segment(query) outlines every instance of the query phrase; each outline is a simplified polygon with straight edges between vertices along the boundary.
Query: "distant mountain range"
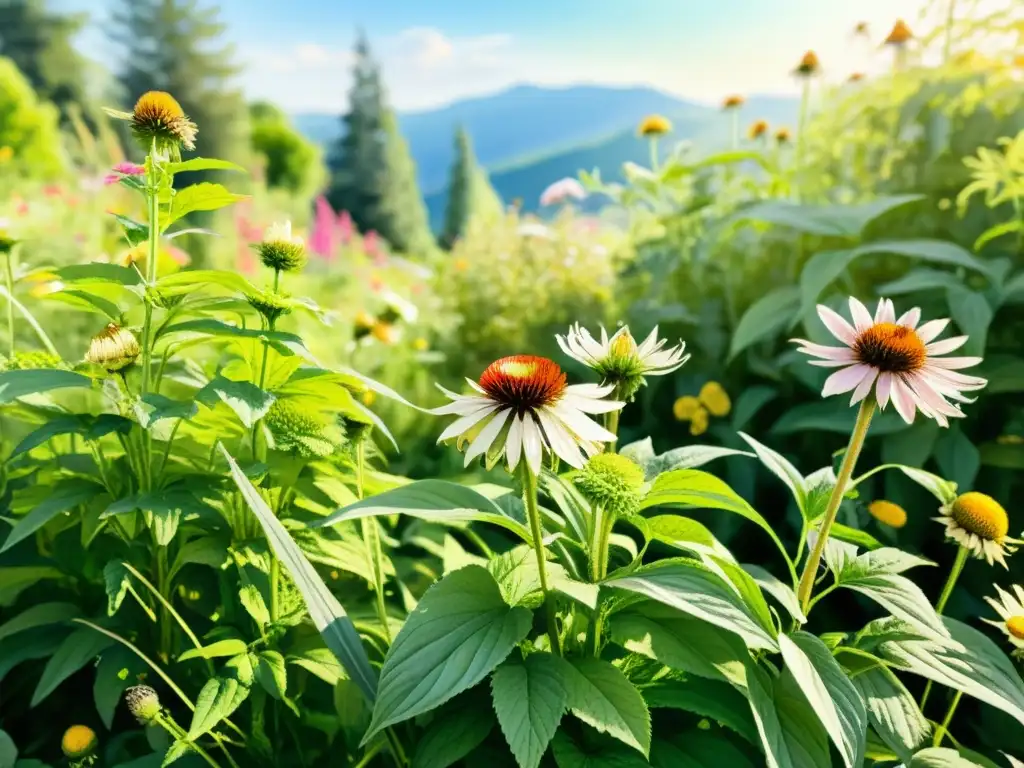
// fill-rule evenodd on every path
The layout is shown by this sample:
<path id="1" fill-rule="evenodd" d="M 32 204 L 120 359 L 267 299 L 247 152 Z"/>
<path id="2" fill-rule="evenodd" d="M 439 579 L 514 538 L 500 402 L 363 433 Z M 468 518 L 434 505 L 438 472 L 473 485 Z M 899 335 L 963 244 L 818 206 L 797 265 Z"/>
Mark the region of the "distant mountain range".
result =
<path id="1" fill-rule="evenodd" d="M 646 114 L 659 113 L 673 121 L 672 142 L 689 140 L 711 152 L 729 142 L 730 119 L 717 108 L 700 105 L 647 87 L 581 86 L 554 88 L 522 85 L 485 97 L 463 100 L 435 110 L 399 114 L 399 123 L 417 165 L 420 183 L 434 224 L 438 225 L 443 215 L 448 174 L 453 157 L 455 127 L 462 124 L 471 135 L 478 160 L 488 171 L 494 187 L 506 203 L 519 198 L 527 210 L 535 209 L 540 192 L 552 181 L 598 167 L 606 180 L 616 180 L 625 161 L 644 163 L 648 157 L 648 146 L 635 136 L 635 126 Z M 756 119 L 764 119 L 774 126 L 795 124 L 799 100 L 786 97 L 751 96 L 743 108 L 741 119 L 743 126 Z M 293 115 L 297 128 L 313 140 L 326 145 L 338 136 L 342 127 L 338 115 L 308 113 Z"/>

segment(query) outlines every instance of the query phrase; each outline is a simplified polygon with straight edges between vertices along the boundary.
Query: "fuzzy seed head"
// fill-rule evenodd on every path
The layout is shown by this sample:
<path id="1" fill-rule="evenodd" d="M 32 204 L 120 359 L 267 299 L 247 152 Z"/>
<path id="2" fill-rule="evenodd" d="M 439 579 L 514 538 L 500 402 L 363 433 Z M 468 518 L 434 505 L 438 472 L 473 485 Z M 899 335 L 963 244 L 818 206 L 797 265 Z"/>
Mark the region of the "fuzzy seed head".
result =
<path id="1" fill-rule="evenodd" d="M 927 358 L 926 346 L 913 328 L 893 323 L 876 323 L 859 334 L 854 345 L 854 350 L 859 362 L 884 372 L 900 374 L 912 373 L 923 366 Z"/>
<path id="2" fill-rule="evenodd" d="M 132 715 L 142 724 L 147 725 L 152 723 L 160 716 L 161 706 L 157 692 L 152 687 L 144 685 L 129 687 L 125 694 L 125 700 Z"/>
<path id="3" fill-rule="evenodd" d="M 969 533 L 973 533 L 982 539 L 999 543 L 1007 536 L 1009 529 L 1009 520 L 1005 510 L 994 498 L 979 492 L 968 492 L 957 497 L 949 507 L 949 514 L 958 525 Z"/>
<path id="4" fill-rule="evenodd" d="M 194 150 L 197 127 L 185 114 L 177 100 L 168 93 L 160 91 L 149 91 L 141 96 L 134 107 L 131 118 L 132 131 L 144 148 L 148 148 L 154 141 L 162 148 L 181 146 L 188 150 Z"/>
<path id="5" fill-rule="evenodd" d="M 84 725 L 73 725 L 65 731 L 62 738 L 61 745 L 64 756 L 73 760 L 85 758 L 91 755 L 98 745 L 97 735 L 92 729 Z"/>
<path id="6" fill-rule="evenodd" d="M 270 408 L 264 421 L 274 440 L 274 447 L 278 450 L 295 453 L 304 458 L 323 458 L 334 453 L 336 446 L 328 434 L 328 424 L 315 412 L 308 408 L 297 406 L 293 400 L 277 400 Z"/>
<path id="7" fill-rule="evenodd" d="M 479 384 L 491 399 L 511 408 L 521 414 L 546 406 L 552 405 L 560 399 L 566 388 L 566 375 L 556 363 L 546 358 L 527 355 L 517 355 L 499 359 L 486 368 L 479 380 Z"/>
<path id="8" fill-rule="evenodd" d="M 111 322 L 102 332 L 92 337 L 85 358 L 87 362 L 101 366 L 110 373 L 120 371 L 134 363 L 140 353 L 140 348 L 137 340 L 130 331 Z"/>
<path id="9" fill-rule="evenodd" d="M 306 253 L 303 238 L 292 234 L 291 221 L 281 223 L 276 223 L 268 228 L 263 240 L 256 247 L 257 251 L 262 262 L 265 266 L 279 272 L 293 272 L 301 270 L 306 262 Z"/>
<path id="10" fill-rule="evenodd" d="M 615 515 L 628 515 L 637 512 L 642 496 L 642 490 L 645 480 L 643 470 L 635 463 L 622 455 L 613 453 L 601 453 L 592 457 L 578 474 L 574 478 L 574 483 L 584 496 L 593 504 L 602 506 Z"/>

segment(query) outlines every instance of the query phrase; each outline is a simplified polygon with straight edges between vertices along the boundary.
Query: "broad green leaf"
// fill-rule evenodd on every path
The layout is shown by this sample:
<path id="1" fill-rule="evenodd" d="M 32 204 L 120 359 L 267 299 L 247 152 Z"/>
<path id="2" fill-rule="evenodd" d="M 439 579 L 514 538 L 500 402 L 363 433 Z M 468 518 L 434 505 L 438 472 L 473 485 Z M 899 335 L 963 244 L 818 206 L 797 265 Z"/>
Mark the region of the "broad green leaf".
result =
<path id="1" fill-rule="evenodd" d="M 444 712 L 431 722 L 418 742 L 412 764 L 412 768 L 447 768 L 458 763 L 483 742 L 494 728 L 494 716 L 488 707 L 472 706 L 467 704 Z"/>
<path id="2" fill-rule="evenodd" d="M 851 543 L 869 550 L 877 549 L 883 547 L 882 543 L 866 532 L 836 522 L 831 529 L 830 540 L 835 539 L 845 542 Z"/>
<path id="3" fill-rule="evenodd" d="M 840 398 L 830 398 L 825 400 L 800 404 L 791 408 L 773 424 L 769 432 L 774 435 L 782 435 L 815 431 L 826 432 L 848 436 L 852 432 L 856 419 L 857 409 L 852 409 Z M 907 425 L 898 415 L 891 411 L 885 411 L 875 415 L 872 421 L 869 433 L 871 437 L 893 434 L 907 429 Z"/>
<path id="4" fill-rule="evenodd" d="M 188 741 L 175 740 L 168 749 L 160 765 L 164 768 L 177 762 L 180 758 L 185 757 L 188 753 L 192 751 L 192 747 Z"/>
<path id="5" fill-rule="evenodd" d="M 731 420 L 732 428 L 737 431 L 746 428 L 748 424 L 767 403 L 778 397 L 778 390 L 768 386 L 752 386 L 744 389 L 736 399 L 733 407 Z"/>
<path id="6" fill-rule="evenodd" d="M 287 685 L 287 675 L 284 657 L 279 652 L 272 650 L 263 650 L 258 655 L 259 662 L 256 668 L 255 673 L 256 679 L 264 689 L 276 700 L 282 700 L 286 697 Z"/>
<path id="7" fill-rule="evenodd" d="M 703 677 L 742 685 L 745 678 L 743 660 L 749 656 L 741 639 L 732 633 L 662 604 L 649 602 L 634 605 L 610 616 L 610 634 L 614 642 L 630 651 L 658 661 L 672 668 Z"/>
<path id="8" fill-rule="evenodd" d="M 989 354 L 980 366 L 972 372 L 987 379 L 989 383 L 985 388 L 985 393 L 989 395 L 994 394 L 1024 392 L 1024 359 L 1016 356 L 1007 355 Z"/>
<path id="9" fill-rule="evenodd" d="M 656 768 L 755 768 L 760 761 L 754 762 L 747 752 L 739 747 L 733 740 L 725 738 L 720 734 L 703 730 L 698 727 L 678 733 L 672 733 L 669 739 L 661 738 L 655 739 L 652 745 L 651 756 L 651 765 Z"/>
<path id="10" fill-rule="evenodd" d="M 964 287 L 947 289 L 947 300 L 952 318 L 962 333 L 968 335 L 969 339 L 957 354 L 972 356 L 984 354 L 988 331 L 994 317 L 994 312 L 988 301 L 982 293 L 970 290 Z"/>
<path id="11" fill-rule="evenodd" d="M 162 229 L 192 212 L 216 210 L 230 205 L 246 198 L 246 196 L 232 193 L 222 185 L 209 182 L 201 182 L 177 191 L 172 200 L 166 216 L 161 223 Z"/>
<path id="12" fill-rule="evenodd" d="M 913 756 L 906 768 L 979 768 L 979 764 L 962 756 L 957 750 L 949 748 L 931 747 L 922 750 Z"/>
<path id="13" fill-rule="evenodd" d="M 239 599 L 243 607 L 250 616 L 261 629 L 271 622 L 270 614 L 265 602 L 258 588 L 252 584 L 244 584 L 239 591 Z"/>
<path id="14" fill-rule="evenodd" d="M 227 656 L 235 656 L 246 652 L 247 644 L 241 639 L 232 638 L 218 641 L 206 646 L 188 649 L 177 658 L 179 662 L 198 658 L 209 659 Z"/>
<path id="15" fill-rule="evenodd" d="M 739 321 L 732 335 L 728 359 L 732 360 L 741 352 L 756 343 L 773 337 L 790 325 L 800 306 L 800 289 L 795 287 L 779 287 L 764 295 L 748 308 Z"/>
<path id="16" fill-rule="evenodd" d="M 63 602 L 48 602 L 34 605 L 0 625 L 0 640 L 17 633 L 38 627 L 56 624 L 62 624 L 82 615 L 82 611 L 74 604 Z"/>
<path id="17" fill-rule="evenodd" d="M 97 416 L 70 415 L 58 416 L 49 420 L 23 438 L 10 454 L 12 458 L 32 450 L 56 436 L 68 434 L 82 435 L 91 440 L 97 440 L 108 434 L 115 432 L 126 434 L 131 430 L 132 421 L 116 414 L 101 414 Z"/>
<path id="18" fill-rule="evenodd" d="M 650 437 L 628 445 L 619 450 L 620 454 L 629 458 L 644 469 L 646 479 L 650 481 L 662 473 L 677 469 L 688 469 L 700 467 L 716 459 L 731 456 L 753 456 L 750 452 L 717 446 L 707 445 L 689 445 L 670 450 L 660 455 L 655 455 Z"/>
<path id="19" fill-rule="evenodd" d="M 11 402 L 21 397 L 53 390 L 75 388 L 90 389 L 94 381 L 84 375 L 70 371 L 57 369 L 30 369 L 28 370 L 13 370 L 0 372 L 0 405 Z"/>
<path id="20" fill-rule="evenodd" d="M 877 294 L 890 297 L 925 291 L 950 288 L 956 286 L 962 286 L 962 280 L 950 272 L 921 267 L 910 271 L 895 280 L 886 283 L 878 287 Z"/>
<path id="21" fill-rule="evenodd" d="M 192 319 L 171 325 L 163 330 L 163 335 L 178 333 L 193 333 L 215 337 L 255 340 L 259 340 L 269 344 L 282 355 L 294 355 L 311 362 L 317 363 L 306 348 L 301 338 L 295 334 L 282 331 L 244 328 L 211 318 Z"/>
<path id="22" fill-rule="evenodd" d="M 0 643 L 0 683 L 10 671 L 23 662 L 31 660 L 48 658 L 56 651 L 67 634 L 63 628 L 48 627 L 32 630 L 9 637 Z"/>
<path id="23" fill-rule="evenodd" d="M 879 655 L 899 667 L 964 693 L 1001 710 L 1024 724 L 1024 682 L 1008 657 L 993 641 L 977 630 L 953 619 L 942 617 L 952 640 L 942 641 L 925 638 L 911 638 L 882 641 L 878 647 Z"/>
<path id="24" fill-rule="evenodd" d="M 174 293 L 191 291 L 198 287 L 209 285 L 216 285 L 230 290 L 242 295 L 257 293 L 257 289 L 243 276 L 239 273 L 225 270 L 191 270 L 173 273 L 160 278 L 157 283 L 157 287 L 161 290 L 166 290 Z"/>
<path id="25" fill-rule="evenodd" d="M 951 429 L 945 430 L 936 442 L 934 454 L 936 462 L 943 476 L 949 478 L 957 487 L 966 488 L 974 487 L 976 477 L 981 465 L 980 452 L 958 426 L 954 425 Z"/>
<path id="26" fill-rule="evenodd" d="M 29 707 L 35 707 L 54 691 L 65 680 L 91 662 L 103 651 L 115 642 L 112 639 L 88 628 L 82 628 L 74 631 L 64 640 L 47 662 L 30 701 Z"/>
<path id="27" fill-rule="evenodd" d="M 647 755 L 650 749 L 651 733 L 650 714 L 641 694 L 619 669 L 606 661 L 590 658 L 579 658 L 573 660 L 566 674 L 567 704 L 574 715 L 598 731 L 609 735 Z"/>
<path id="28" fill-rule="evenodd" d="M 444 480 L 427 479 L 414 482 L 385 492 L 347 506 L 316 522 L 313 527 L 322 527 L 360 518 L 403 514 L 433 522 L 456 525 L 477 521 L 497 525 L 517 535 L 526 542 L 530 541 L 529 530 L 524 523 L 510 515 L 491 500 L 471 488 Z"/>
<path id="29" fill-rule="evenodd" d="M 897 195 L 878 198 L 867 203 L 818 205 L 802 204 L 779 200 L 767 201 L 756 203 L 740 211 L 734 217 L 735 221 L 752 220 L 788 227 L 804 233 L 857 240 L 870 222 L 888 212 L 904 205 L 924 199 L 923 195 Z"/>
<path id="30" fill-rule="evenodd" d="M 572 670 L 566 670 L 567 662 L 549 653 L 532 653 L 523 660 L 512 658 L 499 667 L 492 675 L 491 688 L 494 708 L 500 727 L 520 768 L 537 768 L 568 706 L 568 694 L 567 687 L 569 676 L 575 674 Z"/>
<path id="31" fill-rule="evenodd" d="M 790 567 L 792 567 L 784 546 L 769 523 L 743 499 L 724 482 L 713 475 L 698 470 L 685 469 L 671 471 L 657 477 L 640 505 L 641 510 L 659 506 L 706 509 L 719 509 L 736 513 L 762 528 L 772 539 Z"/>
<path id="32" fill-rule="evenodd" d="M 60 514 L 68 511 L 80 504 L 85 504 L 106 491 L 101 487 L 92 482 L 75 478 L 64 481 L 54 487 L 46 499 L 17 521 L 0 549 L 0 553 L 6 551 L 21 541 L 30 536 Z"/>
<path id="33" fill-rule="evenodd" d="M 109 616 L 113 616 L 119 609 L 128 591 L 131 576 L 121 560 L 112 560 L 106 563 L 103 571 L 105 588 L 108 604 L 107 612 Z"/>
<path id="34" fill-rule="evenodd" d="M 789 614 L 801 624 L 806 623 L 807 619 L 801 608 L 799 600 L 793 588 L 778 579 L 765 569 L 757 565 L 744 563 L 739 566 L 750 575 L 761 589 L 773 597 L 786 609 Z"/>
<path id="35" fill-rule="evenodd" d="M 113 283 L 128 287 L 140 286 L 144 280 L 136 269 L 115 264 L 95 262 L 87 264 L 66 266 L 54 271 L 54 275 L 63 283 L 86 282 L 94 282 Z"/>
<path id="36" fill-rule="evenodd" d="M 260 523 L 274 553 L 287 569 L 302 596 L 314 624 L 326 643 L 370 702 L 375 699 L 377 687 L 377 678 L 359 636 L 347 614 L 258 492 L 222 445 L 221 452 L 228 463 L 233 478 L 247 504 Z"/>
<path id="37" fill-rule="evenodd" d="M 689 677 L 684 680 L 671 680 L 643 686 L 642 693 L 650 709 L 667 708 L 684 710 L 711 719 L 741 735 L 752 744 L 759 745 L 760 741 L 747 698 L 738 690 L 728 683 L 697 677 Z"/>
<path id="38" fill-rule="evenodd" d="M 957 244 L 948 241 L 928 239 L 914 239 L 910 240 L 888 240 L 869 243 L 859 246 L 854 252 L 856 256 L 875 254 L 894 254 L 916 260 L 965 268 L 988 275 L 989 271 L 988 265 Z"/>
<path id="39" fill-rule="evenodd" d="M 140 675 L 148 671 L 145 664 L 131 649 L 119 644 L 104 651 L 97 669 L 93 689 L 93 696 L 97 711 L 108 730 L 112 727 L 117 708 L 121 705 L 124 692 L 129 687 L 136 684 Z"/>
<path id="40" fill-rule="evenodd" d="M 836 251 L 824 251 L 814 254 L 806 263 L 801 271 L 800 278 L 801 307 L 800 316 L 805 318 L 814 316 L 815 306 L 821 294 L 827 287 L 844 273 L 857 254 L 856 250 L 840 250 Z"/>
<path id="41" fill-rule="evenodd" d="M 0 768 L 15 768 L 18 756 L 18 750 L 12 738 L 4 731 L 0 729 Z"/>
<path id="42" fill-rule="evenodd" d="M 639 568 L 626 576 L 608 579 L 603 582 L 604 586 L 633 592 L 679 610 L 739 635 L 750 648 L 778 650 L 773 634 L 755 617 L 755 611 L 743 599 L 736 588 L 705 565 L 693 561 L 674 559 Z"/>
<path id="43" fill-rule="evenodd" d="M 311 648 L 303 651 L 301 655 L 289 655 L 286 660 L 290 664 L 300 667 L 332 686 L 345 677 L 345 672 L 334 655 L 326 648 Z M 362 701 L 362 694 L 356 691 L 360 701 Z"/>
<path id="44" fill-rule="evenodd" d="M 195 400 L 179 401 L 154 393 L 148 393 L 140 400 L 136 401 L 133 405 L 133 410 L 140 425 L 149 430 L 164 419 L 190 419 L 199 411 Z"/>
<path id="45" fill-rule="evenodd" d="M 555 765 L 559 768 L 649 768 L 650 762 L 634 750 L 606 738 L 595 744 L 586 743 L 582 745 L 574 742 L 564 730 L 560 730 L 552 740 L 551 749 Z M 587 738 L 588 742 L 598 740 Z"/>
<path id="46" fill-rule="evenodd" d="M 472 565 L 447 575 L 424 594 L 396 637 L 383 665 L 371 724 L 364 738 L 365 743 L 387 726 L 432 710 L 459 693 L 477 684 L 508 655 L 515 646 L 526 637 L 532 623 L 532 613 L 525 608 L 507 606 L 493 577 L 483 567 Z"/>
<path id="47" fill-rule="evenodd" d="M 206 734 L 225 718 L 229 717 L 249 695 L 254 676 L 252 663 L 248 654 L 243 654 L 230 660 L 225 666 L 221 674 L 208 680 L 198 695 L 192 721 L 188 731 L 187 740 L 193 741 Z"/>
<path id="48" fill-rule="evenodd" d="M 864 699 L 871 726 L 885 744 L 896 753 L 903 762 L 909 762 L 912 754 L 926 743 L 931 734 L 931 727 L 918 706 L 914 698 L 895 674 L 887 667 L 880 665 L 873 668 L 858 672 L 852 679 Z"/>
<path id="49" fill-rule="evenodd" d="M 857 690 L 822 641 L 807 632 L 797 632 L 790 636 L 784 634 L 779 636 L 779 645 L 787 668 L 838 750 L 847 768 L 855 768 L 862 763 L 865 746 L 865 736 L 868 724 L 866 708 Z"/>
<path id="50" fill-rule="evenodd" d="M 245 173 L 245 168 L 229 161 L 212 158 L 195 157 L 185 161 L 168 163 L 164 166 L 164 170 L 170 174 L 174 174 L 199 171 L 233 171 Z"/>
<path id="51" fill-rule="evenodd" d="M 774 679 L 751 661 L 747 663 L 747 693 L 752 713 L 761 738 L 768 768 L 826 768 L 831 765 L 829 753 L 828 735 L 791 676 L 786 672 Z"/>
<path id="52" fill-rule="evenodd" d="M 649 540 L 656 541 L 684 551 L 691 552 L 699 556 L 712 555 L 724 560 L 732 560 L 732 554 L 704 525 L 692 519 L 676 515 L 660 515 L 650 518 L 634 518 L 630 519 L 642 530 Z"/>
<path id="53" fill-rule="evenodd" d="M 12 566 L 10 567 L 0 567 L 0 607 L 12 605 L 22 591 L 44 579 L 57 579 L 66 576 L 63 572 L 53 567 L 47 566 Z"/>
<path id="54" fill-rule="evenodd" d="M 259 419 L 264 417 L 277 398 L 273 395 L 248 381 L 234 381 L 218 375 L 195 394 L 196 400 L 213 408 L 219 401 L 225 403 L 239 418 L 245 427 L 251 429 Z"/>
<path id="55" fill-rule="evenodd" d="M 762 444 L 747 434 L 740 432 L 739 436 L 751 446 L 761 463 L 787 485 L 805 518 L 807 515 L 807 487 L 803 475 L 782 455 Z"/>
<path id="56" fill-rule="evenodd" d="M 910 479 L 933 494 L 942 504 L 951 503 L 957 496 L 955 484 L 929 472 L 916 468 L 898 464 L 884 465 L 878 469 L 894 468 L 899 470 Z"/>

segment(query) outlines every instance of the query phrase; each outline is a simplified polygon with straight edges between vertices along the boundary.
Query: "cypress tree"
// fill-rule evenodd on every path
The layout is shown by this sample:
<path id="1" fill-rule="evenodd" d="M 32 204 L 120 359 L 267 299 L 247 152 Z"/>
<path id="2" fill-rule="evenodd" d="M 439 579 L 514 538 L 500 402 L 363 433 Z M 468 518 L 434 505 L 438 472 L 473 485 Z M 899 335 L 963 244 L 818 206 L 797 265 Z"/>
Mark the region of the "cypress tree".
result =
<path id="1" fill-rule="evenodd" d="M 457 239 L 463 235 L 469 222 L 476 217 L 500 214 L 502 207 L 500 199 L 490 183 L 486 173 L 477 162 L 468 133 L 460 126 L 455 132 L 455 157 L 450 173 L 448 200 L 446 206 L 445 219 L 440 241 L 445 248 L 451 248 Z"/>
<path id="2" fill-rule="evenodd" d="M 397 119 L 391 110 L 384 110 L 383 127 L 386 148 L 384 186 L 381 202 L 381 233 L 396 250 L 407 253 L 423 253 L 436 247 L 430 228 L 428 212 L 417 183 L 415 165 L 406 142 L 399 131 Z"/>

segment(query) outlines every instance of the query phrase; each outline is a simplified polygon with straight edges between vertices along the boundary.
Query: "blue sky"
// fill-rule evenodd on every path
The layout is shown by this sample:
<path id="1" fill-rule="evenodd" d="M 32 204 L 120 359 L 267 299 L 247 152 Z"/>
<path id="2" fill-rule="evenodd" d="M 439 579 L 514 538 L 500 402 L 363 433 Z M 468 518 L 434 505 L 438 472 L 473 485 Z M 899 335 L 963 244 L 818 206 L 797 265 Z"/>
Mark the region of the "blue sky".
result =
<path id="1" fill-rule="evenodd" d="M 244 70 L 240 82 L 249 97 L 271 100 L 292 111 L 338 111 L 344 103 L 355 28 L 364 27 L 383 66 L 391 100 L 399 109 L 427 109 L 465 97 L 490 93 L 520 82 L 562 86 L 575 83 L 644 84 L 699 101 L 716 102 L 726 93 L 795 93 L 796 87 L 788 73 L 806 49 L 816 49 L 829 76 L 842 81 L 852 72 L 883 68 L 888 57 L 849 34 L 858 21 L 870 23 L 876 45 L 897 17 L 916 22 L 924 0 L 527 0 L 223 0 L 218 4 Z M 93 21 L 81 44 L 92 57 L 104 61 L 102 22 L 111 0 L 51 0 L 58 6 L 92 11 Z"/>

